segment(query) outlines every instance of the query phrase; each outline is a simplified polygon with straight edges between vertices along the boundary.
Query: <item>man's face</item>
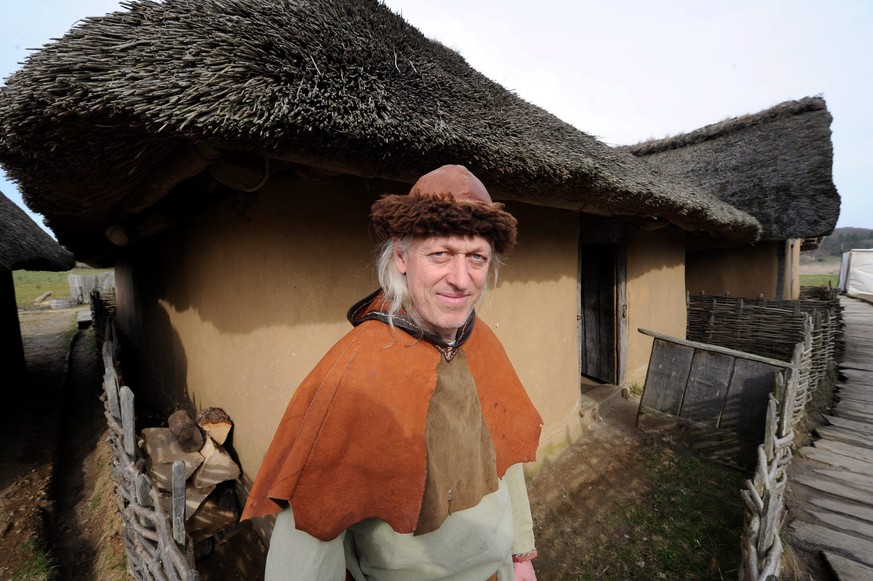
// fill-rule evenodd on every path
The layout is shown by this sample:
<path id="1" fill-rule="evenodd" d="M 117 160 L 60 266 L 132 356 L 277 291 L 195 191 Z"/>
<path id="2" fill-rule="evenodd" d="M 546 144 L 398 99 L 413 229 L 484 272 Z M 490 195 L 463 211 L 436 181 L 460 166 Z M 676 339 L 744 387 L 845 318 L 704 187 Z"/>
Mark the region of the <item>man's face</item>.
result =
<path id="1" fill-rule="evenodd" d="M 435 236 L 426 238 L 414 238 L 405 253 L 398 248 L 395 252 L 395 263 L 399 272 L 405 274 L 414 309 L 425 322 L 446 341 L 454 341 L 457 329 L 463 325 L 483 291 L 492 255 L 491 244 L 482 236 Z"/>

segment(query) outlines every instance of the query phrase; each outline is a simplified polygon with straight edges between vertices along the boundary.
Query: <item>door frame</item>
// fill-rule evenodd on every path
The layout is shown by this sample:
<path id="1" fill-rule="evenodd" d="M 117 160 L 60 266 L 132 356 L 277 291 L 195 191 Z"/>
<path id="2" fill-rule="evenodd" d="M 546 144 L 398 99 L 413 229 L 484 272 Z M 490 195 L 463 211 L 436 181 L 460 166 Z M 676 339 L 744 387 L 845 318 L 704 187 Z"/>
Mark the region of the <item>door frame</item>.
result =
<path id="1" fill-rule="evenodd" d="M 628 340 L 627 267 L 627 221 L 617 218 L 608 218 L 584 214 L 580 214 L 580 238 L 578 248 L 577 285 L 577 351 L 579 376 L 583 376 L 583 353 L 584 347 L 582 293 L 583 289 L 582 274 L 582 262 L 584 258 L 584 246 L 590 244 L 604 244 L 614 246 L 614 311 L 613 315 L 615 344 L 615 385 L 622 386 L 625 382 Z"/>

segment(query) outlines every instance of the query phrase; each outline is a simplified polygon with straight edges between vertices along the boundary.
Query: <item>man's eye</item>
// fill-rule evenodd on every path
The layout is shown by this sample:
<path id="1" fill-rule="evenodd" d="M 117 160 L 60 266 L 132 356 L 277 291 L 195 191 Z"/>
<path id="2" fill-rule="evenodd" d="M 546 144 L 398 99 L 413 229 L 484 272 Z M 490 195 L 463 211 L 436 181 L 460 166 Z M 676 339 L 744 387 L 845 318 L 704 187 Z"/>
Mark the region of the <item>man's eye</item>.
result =
<path id="1" fill-rule="evenodd" d="M 486 262 L 488 261 L 488 257 L 484 255 L 476 253 L 470 255 L 470 258 L 477 262 Z"/>

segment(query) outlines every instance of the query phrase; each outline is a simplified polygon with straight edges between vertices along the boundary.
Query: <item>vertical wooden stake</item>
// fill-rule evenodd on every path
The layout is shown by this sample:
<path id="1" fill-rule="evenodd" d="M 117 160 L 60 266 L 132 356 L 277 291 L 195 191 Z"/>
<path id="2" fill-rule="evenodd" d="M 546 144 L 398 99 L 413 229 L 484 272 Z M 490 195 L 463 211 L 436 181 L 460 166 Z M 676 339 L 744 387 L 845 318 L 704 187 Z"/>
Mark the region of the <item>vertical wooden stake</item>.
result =
<path id="1" fill-rule="evenodd" d="M 145 476 L 141 473 L 136 473 L 135 490 L 136 499 L 139 505 L 145 508 L 151 508 L 153 505 L 150 495 L 150 486 Z M 139 519 L 140 524 L 148 528 L 153 529 L 155 528 L 154 522 L 149 522 L 147 518 L 140 516 Z"/>
<path id="2" fill-rule="evenodd" d="M 121 420 L 121 414 L 119 401 L 118 384 L 118 378 L 113 369 L 107 369 L 104 378 L 104 388 L 106 392 L 110 413 L 117 420 Z"/>
<path id="3" fill-rule="evenodd" d="M 124 450 L 132 460 L 135 456 L 136 444 L 135 422 L 134 405 L 134 395 L 131 389 L 127 386 L 122 386 L 120 390 L 122 425 L 124 440 Z"/>
<path id="4" fill-rule="evenodd" d="M 172 517 L 173 537 L 176 543 L 181 547 L 185 547 L 186 541 L 185 518 L 186 499 L 185 496 L 185 463 L 181 460 L 177 460 L 173 462 L 172 471 Z"/>
<path id="5" fill-rule="evenodd" d="M 115 332 L 112 320 L 107 317 L 104 334 L 104 343 L 114 343 L 115 339 Z M 105 310 L 105 304 L 104 307 Z"/>
<path id="6" fill-rule="evenodd" d="M 102 348 L 102 359 L 105 370 L 114 370 L 115 368 L 113 352 L 112 345 L 110 341 L 105 339 Z"/>

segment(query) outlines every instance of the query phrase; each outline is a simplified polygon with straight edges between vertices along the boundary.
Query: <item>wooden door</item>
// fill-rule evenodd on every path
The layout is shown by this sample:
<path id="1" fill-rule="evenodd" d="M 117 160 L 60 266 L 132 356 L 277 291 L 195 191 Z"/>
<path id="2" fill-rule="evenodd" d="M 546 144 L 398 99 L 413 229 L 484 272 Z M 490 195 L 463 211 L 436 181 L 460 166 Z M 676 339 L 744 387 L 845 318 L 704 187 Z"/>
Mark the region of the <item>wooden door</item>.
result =
<path id="1" fill-rule="evenodd" d="M 588 243 L 580 245 L 580 327 L 581 371 L 583 375 L 605 383 L 621 385 L 621 363 L 620 359 L 625 309 L 623 297 L 624 291 L 624 246 L 617 244 Z"/>

